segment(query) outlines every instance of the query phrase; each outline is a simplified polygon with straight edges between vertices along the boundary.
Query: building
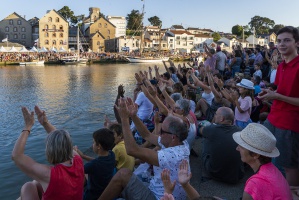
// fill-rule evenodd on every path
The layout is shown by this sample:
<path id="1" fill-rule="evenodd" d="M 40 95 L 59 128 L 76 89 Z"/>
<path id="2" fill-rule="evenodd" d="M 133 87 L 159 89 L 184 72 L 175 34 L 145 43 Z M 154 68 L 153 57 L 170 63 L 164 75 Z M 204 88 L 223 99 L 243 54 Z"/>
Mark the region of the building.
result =
<path id="1" fill-rule="evenodd" d="M 139 36 L 122 36 L 120 37 L 119 37 L 111 39 L 106 39 L 105 42 L 105 46 L 106 52 L 127 52 L 136 51 L 140 49 L 140 45 L 141 37 Z"/>
<path id="2" fill-rule="evenodd" d="M 125 17 L 117 16 L 107 16 L 107 20 L 112 23 L 115 27 L 116 28 L 115 33 L 115 37 L 125 36 L 126 34 L 126 30 L 127 22 Z"/>
<path id="3" fill-rule="evenodd" d="M 109 40 L 115 38 L 116 32 L 116 26 L 100 15 L 100 10 L 101 9 L 93 7 L 89 8 L 90 13 L 88 17 L 87 18 L 83 20 L 83 24 L 84 34 L 89 36 L 89 41 L 90 49 L 94 52 L 101 52 L 105 51 L 105 39 Z"/>
<path id="4" fill-rule="evenodd" d="M 30 23 L 25 19 L 25 16 L 23 17 L 18 14 L 14 12 L 2 20 L 0 22 L 0 38 L 1 42 L 4 38 L 6 38 L 11 42 L 18 43 L 27 47 L 31 47 L 33 46 L 32 37 L 32 27 Z"/>
<path id="5" fill-rule="evenodd" d="M 187 31 L 183 30 L 170 30 L 166 32 L 167 34 L 167 39 L 169 46 L 169 50 L 175 51 L 178 52 L 185 52 L 189 53 L 192 51 L 190 50 L 194 48 L 194 35 Z"/>
<path id="6" fill-rule="evenodd" d="M 151 44 L 150 47 L 155 49 L 156 50 L 167 50 L 166 46 L 167 46 L 166 40 L 165 42 L 163 39 L 163 37 L 166 31 L 166 29 L 160 29 L 160 27 L 156 26 L 146 26 L 145 29 L 144 36 L 145 42 L 145 48 L 147 48 L 150 46 L 146 44 L 152 43 Z"/>
<path id="7" fill-rule="evenodd" d="M 68 39 L 69 25 L 68 21 L 57 12 L 57 11 L 53 10 L 49 10 L 39 21 L 39 42 L 38 46 L 41 48 L 44 47 L 49 50 L 54 50 L 54 49 L 58 50 L 62 48 L 66 50 L 68 49 Z"/>
<path id="8" fill-rule="evenodd" d="M 259 38 L 263 38 L 265 40 L 265 44 L 269 44 L 267 43 L 272 42 L 276 43 L 276 40 L 277 36 L 274 32 L 270 34 L 263 34 L 256 36 Z"/>
<path id="9" fill-rule="evenodd" d="M 200 52 L 204 52 L 204 48 L 203 44 L 205 43 L 209 45 L 210 44 L 213 42 L 213 37 L 211 35 L 207 34 L 202 34 L 203 33 L 199 34 L 194 34 L 194 47 L 196 51 Z"/>
<path id="10" fill-rule="evenodd" d="M 37 46 L 39 38 L 39 18 L 35 17 L 27 21 L 31 24 L 32 28 L 32 41 L 34 46 Z"/>

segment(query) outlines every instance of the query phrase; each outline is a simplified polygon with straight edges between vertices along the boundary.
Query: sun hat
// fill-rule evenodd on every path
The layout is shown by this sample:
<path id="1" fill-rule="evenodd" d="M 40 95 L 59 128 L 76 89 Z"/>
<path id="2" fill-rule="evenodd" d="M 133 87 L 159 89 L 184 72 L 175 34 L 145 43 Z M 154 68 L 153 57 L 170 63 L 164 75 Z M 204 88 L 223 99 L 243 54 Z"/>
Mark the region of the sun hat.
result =
<path id="1" fill-rule="evenodd" d="M 247 79 L 242 79 L 240 83 L 237 84 L 237 86 L 242 87 L 248 89 L 254 89 L 254 83 L 251 81 Z"/>
<path id="2" fill-rule="evenodd" d="M 279 151 L 276 147 L 276 139 L 270 131 L 264 126 L 260 124 L 254 123 L 250 123 L 241 131 L 233 134 L 233 138 L 237 144 L 248 150 L 266 157 L 276 157 L 280 155 Z"/>

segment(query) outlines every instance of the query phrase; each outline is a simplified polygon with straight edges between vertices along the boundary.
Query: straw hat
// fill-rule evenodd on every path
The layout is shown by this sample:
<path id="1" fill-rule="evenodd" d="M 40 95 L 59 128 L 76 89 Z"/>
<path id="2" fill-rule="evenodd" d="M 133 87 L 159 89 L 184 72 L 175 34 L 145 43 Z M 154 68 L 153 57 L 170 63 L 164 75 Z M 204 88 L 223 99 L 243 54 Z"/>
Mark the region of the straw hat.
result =
<path id="1" fill-rule="evenodd" d="M 246 89 L 255 89 L 254 86 L 253 82 L 247 79 L 242 79 L 240 83 L 237 84 L 237 86 L 242 87 Z"/>
<path id="2" fill-rule="evenodd" d="M 250 123 L 241 131 L 233 134 L 233 138 L 237 144 L 238 144 L 244 148 L 255 153 L 268 157 L 276 157 L 280 155 L 279 151 L 276 147 L 276 139 L 270 131 L 264 126 L 260 124 L 254 123 Z"/>

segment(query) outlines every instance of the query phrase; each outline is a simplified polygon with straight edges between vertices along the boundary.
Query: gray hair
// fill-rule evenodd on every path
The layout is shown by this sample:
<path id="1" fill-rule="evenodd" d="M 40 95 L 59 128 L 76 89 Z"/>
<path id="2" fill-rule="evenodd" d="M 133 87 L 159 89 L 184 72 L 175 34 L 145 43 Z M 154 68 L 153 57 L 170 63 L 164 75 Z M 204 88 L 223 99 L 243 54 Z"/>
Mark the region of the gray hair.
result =
<path id="1" fill-rule="evenodd" d="M 169 123 L 168 127 L 169 125 L 168 131 L 174 135 L 175 135 L 179 138 L 180 142 L 184 141 L 187 138 L 188 134 L 188 130 L 187 126 L 184 122 L 183 120 L 178 117 L 172 116 L 168 116 L 164 119 Z"/>
<path id="2" fill-rule="evenodd" d="M 56 164 L 64 162 L 73 158 L 73 147 L 71 138 L 68 132 L 64 130 L 55 130 L 48 134 L 48 135 L 46 139 L 46 155 L 48 162 L 52 164 Z"/>
<path id="3" fill-rule="evenodd" d="M 190 101 L 185 99 L 181 99 L 177 101 L 176 102 L 176 103 L 180 108 L 181 109 L 184 111 L 183 115 L 185 116 L 189 114 L 190 110 Z"/>
<path id="4" fill-rule="evenodd" d="M 224 120 L 229 121 L 230 121 L 232 125 L 234 122 L 234 112 L 232 111 L 233 110 L 227 107 L 219 107 L 221 108 L 217 108 L 220 109 L 220 114 L 223 116 Z"/>
<path id="5" fill-rule="evenodd" d="M 175 102 L 181 99 L 182 99 L 182 97 L 181 93 L 175 93 L 171 94 L 171 97 Z"/>

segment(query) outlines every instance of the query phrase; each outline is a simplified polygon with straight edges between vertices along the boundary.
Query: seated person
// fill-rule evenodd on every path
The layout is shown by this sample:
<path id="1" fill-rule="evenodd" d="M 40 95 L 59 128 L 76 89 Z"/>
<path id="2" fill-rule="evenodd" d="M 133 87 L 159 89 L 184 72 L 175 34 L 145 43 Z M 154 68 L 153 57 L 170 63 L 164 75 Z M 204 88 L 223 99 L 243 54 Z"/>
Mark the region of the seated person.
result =
<path id="1" fill-rule="evenodd" d="M 219 181 L 229 183 L 237 183 L 244 175 L 243 164 L 240 157 L 239 153 L 235 151 L 237 146 L 232 137 L 233 133 L 241 130 L 238 126 L 233 125 L 234 121 L 234 115 L 233 111 L 229 108 L 225 107 L 221 107 L 216 111 L 215 118 L 215 123 L 209 126 L 201 127 L 200 132 L 204 136 L 202 154 L 202 159 L 203 167 L 208 174 L 212 178 Z"/>
<path id="2" fill-rule="evenodd" d="M 160 174 L 164 168 L 169 169 L 172 180 L 177 180 L 177 168 L 182 160 L 189 160 L 189 146 L 186 140 L 188 133 L 188 131 L 184 123 L 180 118 L 172 116 L 166 117 L 161 126 L 161 135 L 152 134 L 147 129 L 142 122 L 137 116 L 137 107 L 130 98 L 126 99 L 120 99 L 117 109 L 121 118 L 125 144 L 128 154 L 144 161 L 153 166 L 153 171 L 154 175 L 148 187 L 143 184 L 131 170 L 122 168 L 118 171 L 112 179 L 99 199 L 100 200 L 111 200 L 117 197 L 121 194 L 124 199 L 138 199 L 153 200 L 160 199 L 164 193 L 164 189 Z M 161 150 L 156 151 L 152 149 L 144 148 L 137 145 L 130 130 L 129 119 L 131 117 L 136 126 L 137 129 L 141 134 L 144 139 L 157 146 L 161 146 Z M 173 194 L 176 199 L 185 199 L 186 197 L 185 192 L 179 184 L 174 190 Z"/>
<path id="3" fill-rule="evenodd" d="M 237 132 L 233 134 L 233 138 L 238 145 L 237 149 L 240 153 L 242 161 L 248 164 L 254 171 L 254 175 L 249 178 L 246 182 L 242 200 L 243 199 L 252 199 L 256 200 L 259 199 L 264 200 L 283 199 L 287 200 L 292 199 L 290 188 L 288 183 L 282 174 L 271 162 L 272 158 L 280 155 L 279 151 L 276 147 L 276 139 L 270 131 L 264 126 L 260 124 L 255 123 L 251 123 L 245 128 L 241 132 Z"/>
<path id="4" fill-rule="evenodd" d="M 93 158 L 83 154 L 77 147 L 73 147 L 78 153 L 81 157 L 89 162 L 84 165 L 84 174 L 88 174 L 88 178 L 86 187 L 83 198 L 85 200 L 93 200 L 98 199 L 110 181 L 113 176 L 115 164 L 115 158 L 114 154 L 111 150 L 114 144 L 114 139 L 113 132 L 106 128 L 103 128 L 98 130 L 93 133 L 93 144 L 92 146 L 93 150 L 98 156 L 97 158 Z"/>
<path id="5" fill-rule="evenodd" d="M 24 128 L 15 144 L 12 154 L 12 159 L 15 163 L 25 174 L 34 179 L 34 181 L 25 183 L 21 190 L 21 199 L 42 199 L 46 200 L 51 199 L 81 200 L 83 195 L 84 174 L 83 169 L 83 162 L 79 155 L 73 150 L 71 137 L 70 137 L 69 133 L 63 130 L 57 130 L 48 120 L 44 111 L 40 110 L 39 106 L 35 106 L 35 112 L 41 125 L 42 125 L 48 134 L 46 140 L 46 149 L 45 151 L 48 162 L 54 166 L 51 166 L 38 163 L 28 156 L 24 154 L 25 146 L 35 121 L 34 117 L 34 113 L 29 111 L 26 107 L 22 107 L 22 111 L 25 124 Z"/>
<path id="6" fill-rule="evenodd" d="M 114 143 L 115 145 L 113 149 L 111 150 L 113 151 L 115 155 L 116 165 L 117 170 L 121 169 L 122 168 L 127 168 L 133 171 L 135 163 L 135 158 L 127 154 L 123 137 L 122 128 L 120 124 L 112 124 L 109 128 L 109 130 L 113 131 L 114 135 Z"/>

